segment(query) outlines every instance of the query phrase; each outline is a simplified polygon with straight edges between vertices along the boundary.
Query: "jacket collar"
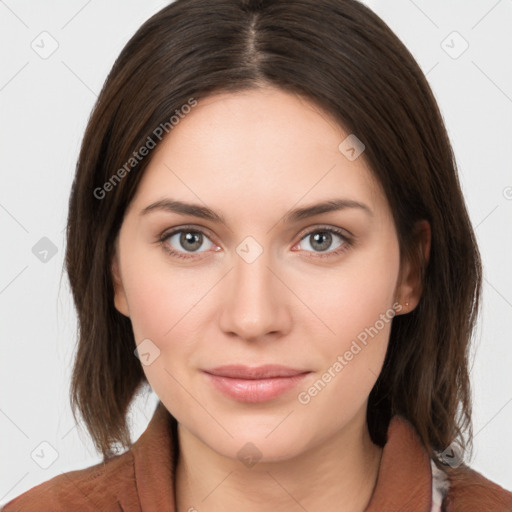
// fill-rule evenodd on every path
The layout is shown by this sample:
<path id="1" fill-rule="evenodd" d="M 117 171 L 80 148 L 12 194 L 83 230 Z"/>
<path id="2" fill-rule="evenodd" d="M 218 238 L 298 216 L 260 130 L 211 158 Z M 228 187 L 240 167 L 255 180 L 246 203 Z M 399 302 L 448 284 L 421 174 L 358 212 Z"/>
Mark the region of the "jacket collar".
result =
<path id="1" fill-rule="evenodd" d="M 175 469 L 175 462 L 177 458 L 177 448 L 174 440 L 177 440 L 176 421 L 170 414 L 161 401 L 159 401 L 153 416 L 147 428 L 131 448 L 134 458 L 135 479 L 140 501 L 141 510 L 148 511 L 175 512 L 175 495 L 174 491 Z"/>
<path id="2" fill-rule="evenodd" d="M 429 455 L 423 446 L 412 424 L 403 417 L 397 415 L 392 418 L 388 428 L 387 441 L 384 446 L 376 485 L 370 501 L 365 512 L 401 511 L 406 512 L 430 512 L 432 500 L 432 472 Z"/>
<path id="3" fill-rule="evenodd" d="M 406 419 L 400 416 L 393 416 L 389 425 L 386 443 L 383 450 L 377 481 L 370 501 L 365 512 L 380 512 L 393 510 L 421 512 L 430 512 L 432 496 L 432 475 L 429 457 L 413 427 Z M 164 512 L 175 512 L 175 494 L 174 489 L 175 467 L 178 452 L 177 441 L 176 422 L 160 400 L 154 414 L 147 428 L 137 441 L 131 448 L 134 456 L 135 476 L 142 510 L 158 510 Z"/>

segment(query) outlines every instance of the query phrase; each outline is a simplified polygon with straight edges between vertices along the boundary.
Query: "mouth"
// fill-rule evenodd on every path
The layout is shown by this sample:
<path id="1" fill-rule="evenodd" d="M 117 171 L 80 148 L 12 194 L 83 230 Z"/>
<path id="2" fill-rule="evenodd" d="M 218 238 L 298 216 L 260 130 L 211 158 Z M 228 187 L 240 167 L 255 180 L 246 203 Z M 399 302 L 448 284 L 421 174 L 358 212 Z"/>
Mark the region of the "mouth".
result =
<path id="1" fill-rule="evenodd" d="M 226 396 L 237 401 L 251 403 L 265 402 L 276 398 L 297 386 L 300 381 L 311 372 L 309 370 L 297 369 L 279 365 L 266 365 L 254 367 L 239 365 L 226 365 L 202 371 L 215 388 Z"/>

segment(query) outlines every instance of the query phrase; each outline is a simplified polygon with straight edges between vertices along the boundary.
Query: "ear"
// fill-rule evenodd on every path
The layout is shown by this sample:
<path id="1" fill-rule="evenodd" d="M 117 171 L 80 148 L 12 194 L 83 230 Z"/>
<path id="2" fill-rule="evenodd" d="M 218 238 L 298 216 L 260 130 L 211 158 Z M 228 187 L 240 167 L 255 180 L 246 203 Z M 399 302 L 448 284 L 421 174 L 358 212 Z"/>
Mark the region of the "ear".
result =
<path id="1" fill-rule="evenodd" d="M 128 303 L 124 287 L 122 281 L 119 268 L 118 254 L 117 243 L 116 244 L 116 248 L 114 256 L 112 260 L 111 271 L 113 281 L 114 295 L 114 304 L 117 310 L 122 314 L 128 317 L 130 316 L 129 311 Z"/>
<path id="2" fill-rule="evenodd" d="M 429 260 L 431 243 L 431 230 L 430 225 L 427 220 L 422 220 L 415 225 L 414 240 L 414 246 L 412 251 L 402 263 L 400 274 L 399 283 L 396 290 L 397 301 L 402 307 L 399 314 L 405 314 L 410 312 L 416 308 L 420 300 L 423 289 L 423 280 L 424 270 Z"/>

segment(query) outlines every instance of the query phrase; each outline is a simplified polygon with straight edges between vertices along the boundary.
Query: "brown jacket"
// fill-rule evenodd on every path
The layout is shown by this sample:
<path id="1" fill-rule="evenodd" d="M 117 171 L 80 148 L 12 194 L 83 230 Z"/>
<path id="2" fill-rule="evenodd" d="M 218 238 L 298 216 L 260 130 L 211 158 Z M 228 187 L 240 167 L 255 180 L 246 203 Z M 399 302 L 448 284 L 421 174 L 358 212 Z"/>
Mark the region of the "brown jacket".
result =
<path id="1" fill-rule="evenodd" d="M 84 469 L 61 474 L 29 490 L 8 503 L 1 510 L 5 512 L 59 512 L 82 511 L 175 512 L 173 463 L 176 454 L 171 417 L 163 404 L 159 402 L 152 419 L 146 430 L 128 451 L 106 462 Z M 388 440 L 384 448 L 376 486 L 366 512 L 430 512 L 432 508 L 432 475 L 430 459 L 411 424 L 400 416 L 395 416 L 391 421 L 388 431 Z M 512 494 L 465 466 L 459 466 L 456 476 L 450 476 L 450 488 L 442 505 L 445 512 L 512 512 Z"/>

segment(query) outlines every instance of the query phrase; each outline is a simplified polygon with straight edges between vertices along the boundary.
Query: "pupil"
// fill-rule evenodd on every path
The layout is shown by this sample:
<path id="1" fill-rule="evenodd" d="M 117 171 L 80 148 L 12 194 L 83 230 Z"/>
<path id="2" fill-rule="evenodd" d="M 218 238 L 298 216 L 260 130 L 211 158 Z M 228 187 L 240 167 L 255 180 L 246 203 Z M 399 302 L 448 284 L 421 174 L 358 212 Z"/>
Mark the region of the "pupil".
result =
<path id="1" fill-rule="evenodd" d="M 316 248 L 320 251 L 322 251 L 328 249 L 331 244 L 332 239 L 332 235 L 330 233 L 326 232 L 321 232 L 313 235 L 313 238 L 314 242 L 312 245 L 315 249 L 315 243 L 319 242 L 320 246 Z"/>
<path id="2" fill-rule="evenodd" d="M 183 232 L 180 238 L 180 242 L 183 247 L 188 249 L 194 251 L 200 248 L 202 244 L 201 234 L 196 232 Z"/>

